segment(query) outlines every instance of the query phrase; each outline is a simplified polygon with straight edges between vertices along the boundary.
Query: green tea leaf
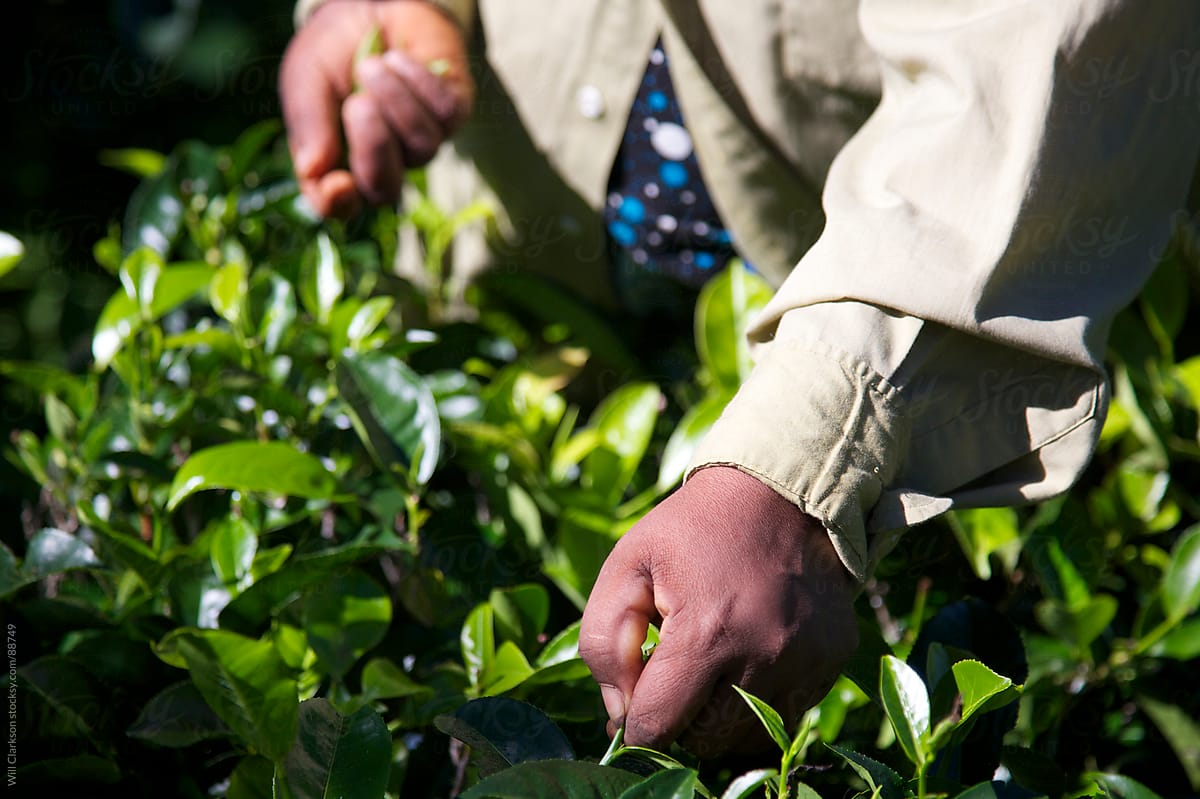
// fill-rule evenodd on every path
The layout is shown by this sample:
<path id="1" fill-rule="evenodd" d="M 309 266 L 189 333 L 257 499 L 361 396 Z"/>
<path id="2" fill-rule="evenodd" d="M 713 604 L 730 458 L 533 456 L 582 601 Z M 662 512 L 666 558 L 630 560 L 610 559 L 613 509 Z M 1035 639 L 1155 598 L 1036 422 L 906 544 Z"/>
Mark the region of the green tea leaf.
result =
<path id="1" fill-rule="evenodd" d="M 120 170 L 139 178 L 152 178 L 160 174 L 167 167 L 167 156 L 156 151 L 142 148 L 105 149 L 99 152 L 99 162 L 105 166 Z"/>
<path id="2" fill-rule="evenodd" d="M 251 586 L 231 601 L 220 613 L 221 627 L 245 634 L 252 634 L 274 614 L 279 612 L 298 597 L 325 582 L 328 577 L 348 565 L 359 562 L 380 552 L 380 547 L 351 545 L 294 557 L 280 570 L 260 578 Z"/>
<path id="3" fill-rule="evenodd" d="M 46 704 L 60 724 L 58 728 L 62 737 L 80 737 L 91 740 L 98 735 L 109 699 L 108 693 L 87 667 L 71 659 L 60 655 L 45 655 L 29 662 L 18 669 L 17 675 L 23 687 Z"/>
<path id="4" fill-rule="evenodd" d="M 467 615 L 460 632 L 460 643 L 463 659 L 471 686 L 478 690 L 482 689 L 485 675 L 490 671 L 495 655 L 494 626 L 494 612 L 490 604 L 480 603 Z"/>
<path id="5" fill-rule="evenodd" d="M 259 329 L 259 335 L 262 341 L 263 351 L 268 354 L 275 354 L 279 349 L 285 335 L 293 325 L 297 313 L 294 293 L 290 282 L 272 273 L 270 277 L 270 288 Z"/>
<path id="6" fill-rule="evenodd" d="M 656 487 L 663 492 L 670 490 L 683 478 L 687 466 L 698 444 L 711 428 L 729 401 L 730 396 L 723 394 L 710 394 L 686 412 L 672 433 L 664 448 Z"/>
<path id="7" fill-rule="evenodd" d="M 0 277 L 12 270 L 20 261 L 25 252 L 23 243 L 10 233 L 0 231 Z"/>
<path id="8" fill-rule="evenodd" d="M 284 442 L 236 442 L 215 446 L 193 453 L 176 474 L 170 489 L 167 510 L 172 511 L 186 498 L 199 491 L 215 489 L 226 489 L 244 492 L 260 492 L 320 499 L 331 498 L 335 489 L 334 479 L 318 459 Z"/>
<path id="9" fill-rule="evenodd" d="M 1092 772 L 1084 776 L 1095 782 L 1102 795 L 1111 799 L 1162 799 L 1160 795 L 1134 779 L 1121 775 Z"/>
<path id="10" fill-rule="evenodd" d="M 1164 657 L 1182 661 L 1187 661 L 1200 657 L 1200 617 L 1182 623 L 1165 636 L 1150 649 L 1150 654 L 1156 657 Z"/>
<path id="11" fill-rule="evenodd" d="M 372 701 L 382 699 L 398 698 L 428 694 L 432 689 L 417 683 L 391 661 L 383 658 L 373 658 L 367 662 L 363 669 L 361 680 L 363 694 Z"/>
<path id="12" fill-rule="evenodd" d="M 307 268 L 307 278 L 304 284 L 305 289 L 303 296 L 318 324 L 324 325 L 329 322 L 331 312 L 338 299 L 342 296 L 345 285 L 345 279 L 340 252 L 327 233 L 318 232 L 315 242 L 306 254 Z"/>
<path id="13" fill-rule="evenodd" d="M 1108 594 L 1098 594 L 1074 609 L 1061 601 L 1050 599 L 1041 601 L 1035 607 L 1035 615 L 1037 619 L 1048 632 L 1065 640 L 1070 641 L 1080 648 L 1088 647 L 1108 626 L 1117 612 L 1117 600 Z"/>
<path id="14" fill-rule="evenodd" d="M 391 762 L 391 736 L 382 718 L 369 706 L 362 707 L 350 717 L 343 716 L 325 698 L 313 698 L 300 703 L 296 738 L 282 763 L 276 768 L 277 784 L 283 799 L 378 799 L 386 792 Z"/>
<path id="15" fill-rule="evenodd" d="M 549 594 L 543 586 L 531 582 L 513 587 L 492 589 L 488 600 L 493 608 L 497 634 L 501 638 L 515 642 L 524 649 L 533 647 L 544 629 L 549 617 L 550 603 Z"/>
<path id="16" fill-rule="evenodd" d="M 986 580 L 991 578 L 990 558 L 994 554 L 998 554 L 1007 571 L 1012 571 L 1020 554 L 1020 534 L 1017 514 L 1012 508 L 979 508 L 952 512 L 948 517 L 952 528 L 975 572 L 980 578 Z"/>
<path id="17" fill-rule="evenodd" d="M 336 576 L 322 585 L 314 587 L 304 602 L 303 623 L 309 644 L 324 670 L 334 678 L 340 680 L 360 657 L 382 641 L 391 622 L 392 606 L 388 593 L 361 571 L 357 570 Z"/>
<path id="18" fill-rule="evenodd" d="M 675 768 L 662 771 L 652 775 L 640 783 L 629 788 L 620 794 L 619 799 L 693 799 L 697 782 L 697 773 L 691 769 Z"/>
<path id="19" fill-rule="evenodd" d="M 741 775 L 730 782 L 720 799 L 748 799 L 760 789 L 778 778 L 778 772 L 774 769 L 757 769 Z"/>
<path id="20" fill-rule="evenodd" d="M 826 743 L 827 748 L 839 755 L 882 799 L 904 799 L 906 793 L 903 780 L 896 772 L 889 767 L 871 758 L 849 749 Z"/>
<path id="21" fill-rule="evenodd" d="M 930 729 L 930 710 L 929 697 L 924 683 L 916 672 L 904 662 L 888 654 L 881 660 L 881 673 L 880 694 L 885 712 L 896 733 L 897 740 L 908 758 L 915 764 L 919 765 L 927 760 L 926 739 Z"/>
<path id="22" fill-rule="evenodd" d="M 210 545 L 210 558 L 215 575 L 226 585 L 240 590 L 248 586 L 252 579 L 250 573 L 257 550 L 258 541 L 256 531 L 244 518 L 231 516 L 224 520 L 216 530 Z"/>
<path id="23" fill-rule="evenodd" d="M 489 667 L 485 672 L 482 679 L 482 687 L 480 692 L 482 696 L 494 696 L 505 692 L 519 685 L 533 675 L 534 671 L 517 645 L 511 641 L 505 641 L 496 650 Z"/>
<path id="24" fill-rule="evenodd" d="M 182 263 L 166 267 L 157 279 L 149 309 L 148 318 L 144 318 L 136 301 L 124 291 L 115 292 L 110 298 L 101 313 L 93 334 L 92 351 L 96 369 L 101 370 L 107 367 L 120 349 L 144 323 L 158 318 L 177 307 L 206 288 L 211 280 L 213 271 L 206 263 Z"/>
<path id="25" fill-rule="evenodd" d="M 779 714 L 767 703 L 747 692 L 735 684 L 734 689 L 743 699 L 758 718 L 771 737 L 784 753 L 788 751 L 791 741 L 783 721 Z"/>
<path id="26" fill-rule="evenodd" d="M 295 738 L 298 712 L 297 688 L 288 668 L 270 642 L 250 639 L 222 630 L 199 630 L 183 628 L 163 639 L 158 648 L 168 652 L 173 651 L 186 663 L 191 679 L 208 704 L 234 733 L 251 749 L 275 761 L 280 760 L 287 752 Z"/>
<path id="27" fill-rule="evenodd" d="M 73 535 L 57 529 L 47 528 L 38 532 L 28 543 L 23 568 L 23 577 L 29 581 L 36 581 L 50 575 L 74 569 L 92 568 L 100 565 L 100 561 L 91 547 Z"/>
<path id="28" fill-rule="evenodd" d="M 575 755 L 569 741 L 554 722 L 532 705 L 505 697 L 489 697 L 470 701 L 451 714 L 437 716 L 433 722 L 438 729 L 470 746 L 473 758 L 482 775 L 487 776 L 523 763 L 538 761 L 560 762 L 573 760 Z"/>
<path id="29" fill-rule="evenodd" d="M 461 799 L 618 799 L 621 793 L 641 781 L 641 777 L 622 770 L 583 762 L 550 760 L 530 763 L 523 763 L 491 776 L 460 795 Z"/>
<path id="30" fill-rule="evenodd" d="M 192 682 L 185 681 L 174 684 L 159 692 L 144 705 L 136 721 L 126 732 L 129 736 L 161 746 L 176 748 L 186 747 L 201 741 L 227 737 L 233 734 L 206 702 Z"/>
<path id="31" fill-rule="evenodd" d="M 389 471 L 401 468 L 408 471 L 420 485 L 426 483 L 434 473 L 440 454 L 441 430 L 435 398 L 423 379 L 396 357 L 379 352 L 361 354 L 345 353 L 338 363 L 337 378 L 339 390 L 348 407 L 355 429 L 380 466 Z"/>
<path id="32" fill-rule="evenodd" d="M 622 387 L 605 398 L 592 416 L 591 425 L 601 434 L 602 442 L 583 459 L 581 481 L 585 487 L 595 491 L 609 504 L 618 502 L 628 486 L 650 443 L 663 397 L 657 386 L 649 383 L 634 383 Z"/>
<path id="33" fill-rule="evenodd" d="M 0 361 L 0 375 L 23 385 L 41 395 L 53 394 L 61 398 L 77 416 L 84 417 L 90 415 L 96 404 L 96 389 L 92 382 L 49 364 L 17 361 Z"/>
<path id="34" fill-rule="evenodd" d="M 965 723 L 978 712 L 994 709 L 1016 699 L 1016 693 L 1011 679 L 998 675 L 985 665 L 977 660 L 963 660 L 953 664 L 952 671 L 963 701 L 961 721 Z"/>
<path id="35" fill-rule="evenodd" d="M 1161 585 L 1163 605 L 1169 618 L 1180 620 L 1194 611 L 1200 604 L 1200 525 L 1194 525 L 1181 535 L 1172 550 L 1171 559 Z"/>
<path id="36" fill-rule="evenodd" d="M 758 275 L 750 273 L 740 261 L 733 261 L 718 275 L 704 285 L 697 300 L 695 315 L 695 335 L 698 354 L 712 381 L 723 388 L 726 394 L 734 392 L 749 373 L 751 365 L 746 332 L 753 316 L 766 305 L 772 294 L 769 285 Z"/>
<path id="37" fill-rule="evenodd" d="M 243 316 L 248 286 L 248 273 L 245 265 L 235 261 L 220 268 L 213 276 L 209 286 L 209 299 L 214 311 L 232 325 L 238 325 Z"/>
<path id="38" fill-rule="evenodd" d="M 1148 696 L 1139 696 L 1136 703 L 1149 716 L 1171 747 L 1187 775 L 1190 784 L 1193 790 L 1200 791 L 1200 724 L 1179 706 L 1159 701 Z"/>
<path id="39" fill-rule="evenodd" d="M 361 305 L 350 320 L 346 330 L 346 337 L 348 345 L 355 349 L 360 349 L 365 341 L 384 320 L 391 311 L 394 305 L 394 301 L 391 297 L 383 296 L 378 296 L 369 299 Z"/>

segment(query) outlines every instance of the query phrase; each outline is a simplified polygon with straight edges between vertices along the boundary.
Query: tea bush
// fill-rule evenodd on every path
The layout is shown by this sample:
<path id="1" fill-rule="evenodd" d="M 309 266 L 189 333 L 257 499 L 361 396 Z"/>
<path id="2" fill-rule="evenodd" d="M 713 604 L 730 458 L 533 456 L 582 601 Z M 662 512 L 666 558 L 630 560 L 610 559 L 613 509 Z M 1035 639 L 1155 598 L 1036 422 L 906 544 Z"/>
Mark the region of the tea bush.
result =
<path id="1" fill-rule="evenodd" d="M 1191 489 L 1200 452 L 1200 357 L 1185 357 L 1193 265 L 1182 246 L 1169 251 L 1141 298 L 1118 318 L 1110 357 L 1116 396 L 1092 467 L 1070 495 L 1032 508 L 965 510 L 911 532 L 865 590 L 859 605 L 862 646 L 841 680 L 795 731 L 754 697 L 745 697 L 780 749 L 780 762 L 697 761 L 682 750 L 654 752 L 607 741 L 601 698 L 577 654 L 578 618 L 600 566 L 616 539 L 679 482 L 690 452 L 751 367 L 741 334 L 770 291 L 736 263 L 705 287 L 696 305 L 695 353 L 685 379 L 658 377 L 612 325 L 533 277 L 496 274 L 473 289 L 471 319 L 447 315 L 440 260 L 457 226 L 488 213 L 478 206 L 453 219 L 426 201 L 347 226 L 315 221 L 299 202 L 275 123 L 264 123 L 221 149 L 187 141 L 168 156 L 129 150 L 111 160 L 143 176 L 121 226 L 95 246 L 96 259 L 118 282 L 94 327 L 91 370 L 78 375 L 41 363 L 3 362 L 6 402 L 40 402 L 44 428 L 12 432 L 8 456 L 30 479 L 22 551 L 0 550 L 0 587 L 15 670 L 7 673 L 16 761 L 8 784 L 24 790 L 85 790 L 92 796 L 466 797 L 917 796 L 1155 796 L 1200 792 L 1200 700 L 1193 669 L 1200 652 L 1200 508 Z M 413 225 L 426 245 L 428 280 L 418 289 L 391 271 L 399 227 Z"/>

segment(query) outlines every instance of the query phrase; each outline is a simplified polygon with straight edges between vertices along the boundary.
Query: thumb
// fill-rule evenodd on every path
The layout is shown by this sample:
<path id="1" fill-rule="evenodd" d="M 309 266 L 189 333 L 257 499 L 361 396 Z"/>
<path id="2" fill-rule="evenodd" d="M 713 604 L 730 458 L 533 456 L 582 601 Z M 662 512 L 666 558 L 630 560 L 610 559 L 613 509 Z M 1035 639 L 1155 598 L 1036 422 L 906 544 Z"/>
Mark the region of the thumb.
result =
<path id="1" fill-rule="evenodd" d="M 600 687 L 606 710 L 614 726 L 624 725 L 626 712 L 643 668 L 642 646 L 650 623 L 658 618 L 654 600 L 653 586 L 648 571 L 640 566 L 635 558 L 622 557 L 628 553 L 619 543 L 602 568 L 591 593 L 582 618 L 579 642 L 579 653 Z"/>

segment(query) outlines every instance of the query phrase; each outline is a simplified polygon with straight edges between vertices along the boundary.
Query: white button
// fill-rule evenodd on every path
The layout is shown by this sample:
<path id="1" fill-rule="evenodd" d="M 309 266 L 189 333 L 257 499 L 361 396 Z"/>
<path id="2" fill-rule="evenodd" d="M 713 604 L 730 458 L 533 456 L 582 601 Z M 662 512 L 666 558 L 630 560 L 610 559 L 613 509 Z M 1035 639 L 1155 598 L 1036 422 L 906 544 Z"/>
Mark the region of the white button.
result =
<path id="1" fill-rule="evenodd" d="M 605 112 L 606 108 L 603 94 L 598 87 L 591 85 L 585 85 L 577 91 L 577 105 L 582 116 L 588 119 L 599 119 Z"/>

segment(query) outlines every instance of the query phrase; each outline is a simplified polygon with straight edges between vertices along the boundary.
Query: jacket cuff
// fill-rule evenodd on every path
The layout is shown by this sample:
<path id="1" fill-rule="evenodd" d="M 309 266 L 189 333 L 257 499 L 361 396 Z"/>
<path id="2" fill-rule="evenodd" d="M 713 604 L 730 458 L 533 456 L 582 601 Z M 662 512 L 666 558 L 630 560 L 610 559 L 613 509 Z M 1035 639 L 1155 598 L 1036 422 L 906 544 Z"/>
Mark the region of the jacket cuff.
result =
<path id="1" fill-rule="evenodd" d="M 475 7 L 475 0 L 421 0 L 439 8 L 459 25 L 463 31 L 469 31 L 474 17 Z M 294 25 L 298 30 L 320 6 L 324 4 L 330 0 L 298 0 L 294 10 Z"/>
<path id="2" fill-rule="evenodd" d="M 819 342 L 778 340 L 759 349 L 756 367 L 694 453 L 688 473 L 709 465 L 733 466 L 763 482 L 825 526 L 844 565 L 861 582 L 866 580 L 873 560 L 865 522 L 884 488 L 894 477 L 908 438 L 908 424 L 897 389 L 870 367 Z"/>

